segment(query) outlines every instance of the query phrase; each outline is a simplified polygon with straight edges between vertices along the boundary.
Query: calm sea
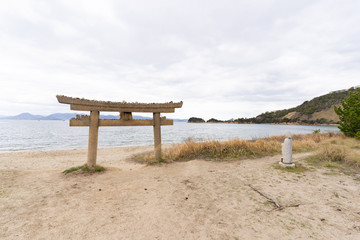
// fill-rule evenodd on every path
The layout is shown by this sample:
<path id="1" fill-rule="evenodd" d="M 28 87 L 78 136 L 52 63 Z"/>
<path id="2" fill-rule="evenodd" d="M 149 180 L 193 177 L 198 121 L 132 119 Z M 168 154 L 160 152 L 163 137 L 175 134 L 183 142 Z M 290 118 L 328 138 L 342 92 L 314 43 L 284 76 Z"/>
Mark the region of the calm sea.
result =
<path id="1" fill-rule="evenodd" d="M 76 149 L 87 148 L 88 136 L 88 127 L 69 127 L 69 121 L 11 120 L 0 120 L 0 152 L 27 151 L 36 151 L 66 149 Z M 163 144 L 178 143 L 190 138 L 196 140 L 225 140 L 238 138 L 243 139 L 250 139 L 266 137 L 276 135 L 283 135 L 285 131 L 289 130 L 293 133 L 300 134 L 311 133 L 319 128 L 321 132 L 339 132 L 338 128 L 331 126 L 305 126 L 291 125 L 247 124 L 201 124 L 179 123 L 175 122 L 173 126 L 161 126 Z M 153 131 L 152 127 L 99 127 L 99 147 L 115 147 L 130 146 L 153 145 Z"/>

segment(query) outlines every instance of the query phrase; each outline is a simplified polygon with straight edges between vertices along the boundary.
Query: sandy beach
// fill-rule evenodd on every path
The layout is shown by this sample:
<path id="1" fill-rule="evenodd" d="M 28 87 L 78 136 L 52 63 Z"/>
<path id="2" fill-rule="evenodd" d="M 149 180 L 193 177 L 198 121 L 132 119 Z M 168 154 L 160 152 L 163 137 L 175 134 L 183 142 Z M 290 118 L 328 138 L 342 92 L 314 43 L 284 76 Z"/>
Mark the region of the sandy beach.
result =
<path id="1" fill-rule="evenodd" d="M 213 161 L 197 160 L 159 164 L 150 166 L 134 161 L 134 155 L 153 150 L 153 146 L 120 148 L 98 149 L 98 163 L 106 168 L 105 172 L 93 174 L 62 174 L 63 170 L 86 162 L 87 150 L 73 150 L 0 154 L 0 239 L 244 239 L 360 239 L 360 181 L 351 175 L 346 175 L 333 169 L 310 166 L 311 170 L 300 174 L 282 171 L 274 168 L 281 156 L 245 160 L 223 161 Z M 285 208 L 279 210 L 264 197 L 252 189 L 249 184 L 277 201 Z M 294 155 L 294 161 L 303 163 L 307 153 Z"/>

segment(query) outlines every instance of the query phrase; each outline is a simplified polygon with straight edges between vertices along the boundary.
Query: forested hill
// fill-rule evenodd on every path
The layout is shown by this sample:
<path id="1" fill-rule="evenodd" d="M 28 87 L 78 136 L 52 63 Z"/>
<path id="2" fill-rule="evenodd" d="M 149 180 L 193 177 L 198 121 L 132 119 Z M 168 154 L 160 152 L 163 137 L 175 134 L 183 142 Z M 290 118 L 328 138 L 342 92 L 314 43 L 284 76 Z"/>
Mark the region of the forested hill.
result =
<path id="1" fill-rule="evenodd" d="M 287 122 L 310 124 L 318 123 L 322 124 L 331 123 L 336 123 L 340 120 L 337 115 L 334 111 L 334 106 L 339 105 L 344 98 L 351 92 L 355 90 L 355 88 L 349 88 L 351 89 L 331 92 L 327 94 L 317 97 L 298 106 L 293 108 L 281 110 L 270 112 L 266 112 L 257 116 L 253 118 L 240 118 L 235 120 L 236 122 L 243 123 L 289 123 Z"/>

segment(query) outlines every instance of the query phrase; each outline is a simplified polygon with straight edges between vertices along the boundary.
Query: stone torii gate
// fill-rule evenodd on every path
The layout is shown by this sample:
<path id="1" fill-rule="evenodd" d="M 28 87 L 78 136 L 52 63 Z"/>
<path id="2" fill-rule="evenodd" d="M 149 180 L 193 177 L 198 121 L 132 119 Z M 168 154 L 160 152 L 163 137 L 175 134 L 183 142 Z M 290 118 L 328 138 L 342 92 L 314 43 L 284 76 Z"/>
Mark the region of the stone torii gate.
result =
<path id="1" fill-rule="evenodd" d="M 99 101 L 69 97 L 61 95 L 56 95 L 57 99 L 59 103 L 70 104 L 70 109 L 80 111 L 90 111 L 90 116 L 80 116 L 78 115 L 74 118 L 70 119 L 70 126 L 89 126 L 88 154 L 87 159 L 87 164 L 89 168 L 93 168 L 96 164 L 98 140 L 98 126 L 153 126 L 154 134 L 154 143 L 155 159 L 161 159 L 161 132 L 160 125 L 173 125 L 173 120 L 169 120 L 164 117 L 160 117 L 160 113 L 171 113 L 175 112 L 175 108 L 182 108 L 183 101 L 175 103 L 171 102 L 167 103 L 131 103 L 121 102 Z M 153 112 L 153 120 L 132 120 L 132 112 Z M 99 119 L 100 111 L 113 112 L 120 112 L 120 119 Z"/>

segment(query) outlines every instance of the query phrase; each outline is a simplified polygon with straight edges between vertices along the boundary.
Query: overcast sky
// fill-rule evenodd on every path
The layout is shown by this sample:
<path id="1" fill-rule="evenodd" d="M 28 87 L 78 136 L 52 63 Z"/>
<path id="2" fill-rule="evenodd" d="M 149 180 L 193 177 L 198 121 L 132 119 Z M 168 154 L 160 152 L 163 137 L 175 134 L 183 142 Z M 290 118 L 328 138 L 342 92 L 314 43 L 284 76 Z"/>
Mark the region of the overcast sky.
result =
<path id="1" fill-rule="evenodd" d="M 0 115 L 13 115 L 25 112 L 44 115 L 56 112 L 71 112 L 68 105 L 58 104 L 56 94 L 100 100 L 150 102 L 184 101 L 183 108 L 166 116 L 181 118 L 196 117 L 224 119 L 255 116 L 263 112 L 293 107 L 305 101 L 332 91 L 360 85 L 360 0 L 303 0 L 299 1 L 279 0 L 187 0 L 75 1 L 33 1 L 3 0 L 0 4 Z"/>

